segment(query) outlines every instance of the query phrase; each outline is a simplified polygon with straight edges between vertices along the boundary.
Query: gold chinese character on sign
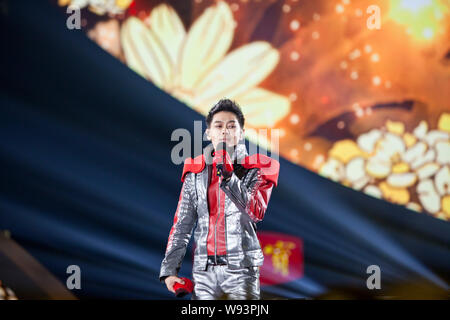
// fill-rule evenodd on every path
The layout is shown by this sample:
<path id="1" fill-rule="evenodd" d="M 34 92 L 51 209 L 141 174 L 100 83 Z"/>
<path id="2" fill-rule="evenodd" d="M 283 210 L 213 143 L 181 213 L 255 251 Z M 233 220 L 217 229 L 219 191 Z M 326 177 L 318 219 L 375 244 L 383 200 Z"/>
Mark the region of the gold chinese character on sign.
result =
<path id="1" fill-rule="evenodd" d="M 286 242 L 279 240 L 273 245 L 269 244 L 264 247 L 264 253 L 267 255 L 272 256 L 272 262 L 275 272 L 278 272 L 285 276 L 289 274 L 289 256 L 291 255 L 291 251 L 296 247 L 295 243 L 291 242 Z"/>

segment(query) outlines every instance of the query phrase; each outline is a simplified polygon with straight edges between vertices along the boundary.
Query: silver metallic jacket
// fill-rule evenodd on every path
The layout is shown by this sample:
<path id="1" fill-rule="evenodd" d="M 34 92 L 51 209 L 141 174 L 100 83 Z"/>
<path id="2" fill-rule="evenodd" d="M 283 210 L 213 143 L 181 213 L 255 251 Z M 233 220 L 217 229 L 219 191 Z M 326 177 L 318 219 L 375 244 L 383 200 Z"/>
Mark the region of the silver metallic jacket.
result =
<path id="1" fill-rule="evenodd" d="M 261 221 L 264 216 L 272 190 L 276 182 L 269 180 L 261 173 L 262 169 L 257 167 L 247 169 L 241 167 L 239 172 L 236 167 L 229 181 L 221 181 L 220 187 L 225 193 L 224 213 L 219 210 L 218 216 L 225 214 L 225 227 L 226 257 L 229 269 L 263 265 L 264 258 L 256 232 L 256 222 Z M 212 167 L 212 160 L 208 158 L 213 150 L 210 144 L 199 157 L 203 157 L 205 164 L 202 169 L 197 172 L 189 171 L 183 175 L 184 179 L 172 227 L 170 233 L 164 258 L 161 265 L 160 274 L 160 281 L 171 275 L 177 275 L 186 252 L 188 242 L 194 229 L 195 249 L 194 256 L 193 271 L 206 270 L 208 257 L 207 248 L 207 238 L 210 226 L 210 221 L 207 196 L 209 183 Z M 239 161 L 248 156 L 245 144 L 238 144 L 230 159 Z M 277 164 L 276 171 L 276 177 L 278 177 L 279 163 L 272 159 Z"/>

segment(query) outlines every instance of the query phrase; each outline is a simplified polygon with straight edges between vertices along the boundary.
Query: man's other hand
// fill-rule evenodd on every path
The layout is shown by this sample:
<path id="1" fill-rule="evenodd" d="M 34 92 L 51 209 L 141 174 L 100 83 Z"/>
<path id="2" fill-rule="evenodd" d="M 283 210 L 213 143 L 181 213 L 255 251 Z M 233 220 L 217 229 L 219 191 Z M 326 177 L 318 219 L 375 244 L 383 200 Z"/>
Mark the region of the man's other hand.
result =
<path id="1" fill-rule="evenodd" d="M 170 292 L 175 293 L 173 287 L 175 283 L 185 284 L 184 280 L 176 276 L 169 276 L 164 280 L 167 287 Z"/>

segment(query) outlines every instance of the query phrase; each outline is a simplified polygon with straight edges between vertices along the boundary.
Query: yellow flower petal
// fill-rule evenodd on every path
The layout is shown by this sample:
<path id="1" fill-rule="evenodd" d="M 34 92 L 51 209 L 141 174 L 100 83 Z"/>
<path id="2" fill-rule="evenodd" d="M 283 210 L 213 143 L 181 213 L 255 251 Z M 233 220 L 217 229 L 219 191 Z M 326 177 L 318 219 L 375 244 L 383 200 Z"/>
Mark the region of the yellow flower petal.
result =
<path id="1" fill-rule="evenodd" d="M 132 1 L 133 0 L 116 0 L 115 2 L 116 6 L 123 10 L 128 8 L 130 5 Z"/>
<path id="2" fill-rule="evenodd" d="M 450 194 L 450 170 L 448 166 L 445 166 L 440 169 L 436 174 L 435 179 L 435 184 L 436 188 L 440 195 L 446 195 Z"/>
<path id="3" fill-rule="evenodd" d="M 414 202 L 411 202 L 406 205 L 406 206 L 408 209 L 413 210 L 417 212 L 421 212 L 422 210 L 421 206 L 418 204 Z"/>
<path id="4" fill-rule="evenodd" d="M 403 124 L 405 123 L 388 120 L 386 122 L 386 127 L 389 132 L 399 135 L 403 135 L 405 129 L 405 125 Z"/>
<path id="5" fill-rule="evenodd" d="M 352 158 L 365 156 L 363 152 L 354 141 L 350 140 L 340 140 L 342 141 L 337 141 L 329 151 L 329 156 L 334 158 L 340 161 L 345 164 L 349 162 Z"/>
<path id="6" fill-rule="evenodd" d="M 103 6 L 93 5 L 92 4 L 88 6 L 89 11 L 90 11 L 98 15 L 102 15 L 106 13 L 106 7 Z"/>
<path id="7" fill-rule="evenodd" d="M 353 189 L 359 190 L 365 186 L 370 181 L 370 177 L 366 176 L 365 165 L 365 159 L 361 157 L 356 157 L 349 161 L 346 166 L 345 169 L 346 180 L 347 180 Z"/>
<path id="8" fill-rule="evenodd" d="M 406 150 L 402 156 L 403 161 L 410 163 L 419 158 L 423 156 L 427 150 L 427 144 L 421 141 L 420 141 Z"/>
<path id="9" fill-rule="evenodd" d="M 379 185 L 380 190 L 382 191 L 383 197 L 385 199 L 391 202 L 398 204 L 405 204 L 409 202 L 410 196 L 408 190 L 405 188 L 398 188 L 392 187 L 387 183 L 382 181 Z"/>
<path id="10" fill-rule="evenodd" d="M 203 13 L 194 23 L 188 32 L 181 55 L 180 66 L 177 72 L 181 75 L 180 84 L 183 88 L 195 90 L 210 70 L 215 67 L 217 63 L 222 60 L 229 49 L 234 35 L 235 22 L 229 5 L 225 2 L 220 1 L 215 5 L 207 8 Z"/>
<path id="11" fill-rule="evenodd" d="M 70 2 L 70 6 L 73 6 L 81 9 L 89 5 L 92 5 L 91 0 L 71 0 Z"/>
<path id="12" fill-rule="evenodd" d="M 165 4 L 161 4 L 153 9 L 148 19 L 150 28 L 154 33 L 160 44 L 164 49 L 169 57 L 172 65 L 176 65 L 179 55 L 181 46 L 186 35 L 186 32 L 183 23 L 173 8 Z M 171 77 L 175 76 L 171 73 Z"/>
<path id="13" fill-rule="evenodd" d="M 440 141 L 436 143 L 435 147 L 437 154 L 436 161 L 441 164 L 450 164 L 450 141 Z"/>
<path id="14" fill-rule="evenodd" d="M 446 221 L 450 220 L 450 215 L 449 217 L 446 213 L 442 212 L 441 212 L 434 214 L 435 217 L 440 219 Z"/>
<path id="15" fill-rule="evenodd" d="M 270 91 L 260 88 L 254 88 L 247 91 L 243 94 L 235 97 L 234 98 L 239 104 L 248 124 L 253 127 L 258 127 L 269 128 L 273 127 L 275 123 L 285 117 L 290 112 L 290 101 L 288 98 Z"/>
<path id="16" fill-rule="evenodd" d="M 351 187 L 351 182 L 347 180 L 343 180 L 342 182 L 341 180 L 341 184 L 342 184 L 347 187 Z"/>
<path id="17" fill-rule="evenodd" d="M 150 80 L 158 86 L 163 88 L 165 83 L 171 81 L 171 74 L 172 66 L 169 55 L 156 36 L 151 30 L 147 28 L 143 22 L 134 17 L 129 17 L 122 26 L 121 35 L 121 40 L 126 59 L 127 65 L 142 76 Z"/>
<path id="18" fill-rule="evenodd" d="M 447 195 L 441 199 L 441 204 L 442 210 L 449 218 L 450 216 L 450 195 Z"/>
<path id="19" fill-rule="evenodd" d="M 366 176 L 365 176 L 360 179 L 354 182 L 351 186 L 353 189 L 358 190 L 362 189 L 362 188 L 370 182 L 370 177 Z"/>
<path id="20" fill-rule="evenodd" d="M 357 143 L 360 149 L 368 153 L 372 153 L 374 150 L 375 145 L 378 140 L 382 137 L 382 133 L 381 130 L 375 129 L 361 135 L 357 138 Z"/>
<path id="21" fill-rule="evenodd" d="M 428 130 L 428 125 L 426 121 L 422 120 L 419 124 L 414 130 L 413 133 L 417 138 L 421 139 L 425 138 L 426 134 Z"/>
<path id="22" fill-rule="evenodd" d="M 437 130 L 432 130 L 426 135 L 425 139 L 429 146 L 434 146 L 437 142 L 442 141 L 448 141 L 450 138 L 450 134 L 446 132 Z"/>
<path id="23" fill-rule="evenodd" d="M 395 134 L 389 132 L 384 135 L 385 136 L 376 143 L 376 152 L 377 156 L 381 156 L 381 157 L 395 161 L 400 157 L 398 156 L 405 152 L 406 147 L 404 142 L 402 138 Z"/>
<path id="24" fill-rule="evenodd" d="M 409 167 L 408 163 L 404 162 L 398 162 L 400 163 L 396 163 L 392 168 L 392 172 L 395 173 L 405 173 L 409 171 Z"/>
<path id="25" fill-rule="evenodd" d="M 405 173 L 394 173 L 388 176 L 387 180 L 385 181 L 391 186 L 397 188 L 404 188 L 412 186 L 417 180 L 417 177 L 415 173 L 407 172 Z"/>
<path id="26" fill-rule="evenodd" d="M 365 177 L 366 174 L 364 166 L 365 162 L 364 158 L 360 157 L 356 157 L 349 161 L 345 168 L 345 171 L 346 177 L 349 181 L 354 182 L 355 182 Z"/>
<path id="27" fill-rule="evenodd" d="M 416 170 L 416 172 L 420 180 L 422 180 L 428 178 L 432 176 L 438 171 L 440 167 L 438 164 L 434 163 L 428 163 Z"/>
<path id="28" fill-rule="evenodd" d="M 344 175 L 344 167 L 342 163 L 338 160 L 330 157 L 320 168 L 318 171 L 319 174 L 323 176 L 333 180 L 334 181 L 338 181 L 342 179 Z"/>
<path id="29" fill-rule="evenodd" d="M 365 187 L 364 192 L 369 195 L 373 196 L 373 197 L 381 199 L 382 198 L 382 194 L 381 190 L 378 187 L 373 185 L 368 185 L 370 186 Z"/>
<path id="30" fill-rule="evenodd" d="M 388 160 L 384 158 L 375 156 L 376 157 L 373 157 L 369 158 L 366 164 L 366 170 L 369 175 L 375 178 L 385 178 L 391 171 L 391 162 Z"/>
<path id="31" fill-rule="evenodd" d="M 435 150 L 431 149 L 430 149 L 422 156 L 415 159 L 411 164 L 411 168 L 415 170 L 416 169 L 429 162 L 433 162 L 435 159 L 436 154 Z"/>
<path id="32" fill-rule="evenodd" d="M 255 87 L 271 73 L 279 61 L 279 54 L 277 50 L 272 47 L 270 43 L 261 41 L 257 41 L 243 46 L 231 52 L 202 80 L 196 89 L 196 104 L 202 105 L 206 104 L 210 105 L 215 103 L 217 98 L 225 96 L 231 97 L 240 95 Z"/>
<path id="33" fill-rule="evenodd" d="M 356 157 L 349 161 L 345 167 L 345 171 L 346 181 L 348 181 L 350 186 L 355 190 L 359 190 L 365 186 L 370 181 L 370 177 L 366 174 L 365 165 L 365 159 L 362 157 Z"/>
<path id="34" fill-rule="evenodd" d="M 435 213 L 439 212 L 441 204 L 440 198 L 435 189 L 433 183 L 431 179 L 420 181 L 416 189 L 419 199 L 422 205 L 427 211 L 431 213 Z"/>
<path id="35" fill-rule="evenodd" d="M 445 131 L 450 133 L 450 113 L 443 113 L 440 117 L 438 121 L 438 129 L 442 131 Z"/>
<path id="36" fill-rule="evenodd" d="M 416 143 L 417 139 L 415 136 L 409 133 L 405 133 L 403 136 L 403 141 L 404 139 L 405 143 L 408 148 L 412 146 Z"/>

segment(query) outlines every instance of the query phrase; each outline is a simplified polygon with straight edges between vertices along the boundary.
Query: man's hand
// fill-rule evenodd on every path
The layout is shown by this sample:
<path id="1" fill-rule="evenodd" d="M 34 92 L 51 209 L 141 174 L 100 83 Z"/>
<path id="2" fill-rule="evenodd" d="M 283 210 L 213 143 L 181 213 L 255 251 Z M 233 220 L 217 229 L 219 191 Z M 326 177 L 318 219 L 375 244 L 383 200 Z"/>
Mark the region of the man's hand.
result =
<path id="1" fill-rule="evenodd" d="M 213 162 L 218 170 L 220 175 L 226 180 L 230 178 L 234 169 L 233 166 L 229 153 L 227 151 L 227 147 L 225 143 L 219 143 L 214 154 Z"/>
<path id="2" fill-rule="evenodd" d="M 175 283 L 185 284 L 184 280 L 183 280 L 176 276 L 169 276 L 164 280 L 167 287 L 170 292 L 175 293 L 173 287 Z"/>

